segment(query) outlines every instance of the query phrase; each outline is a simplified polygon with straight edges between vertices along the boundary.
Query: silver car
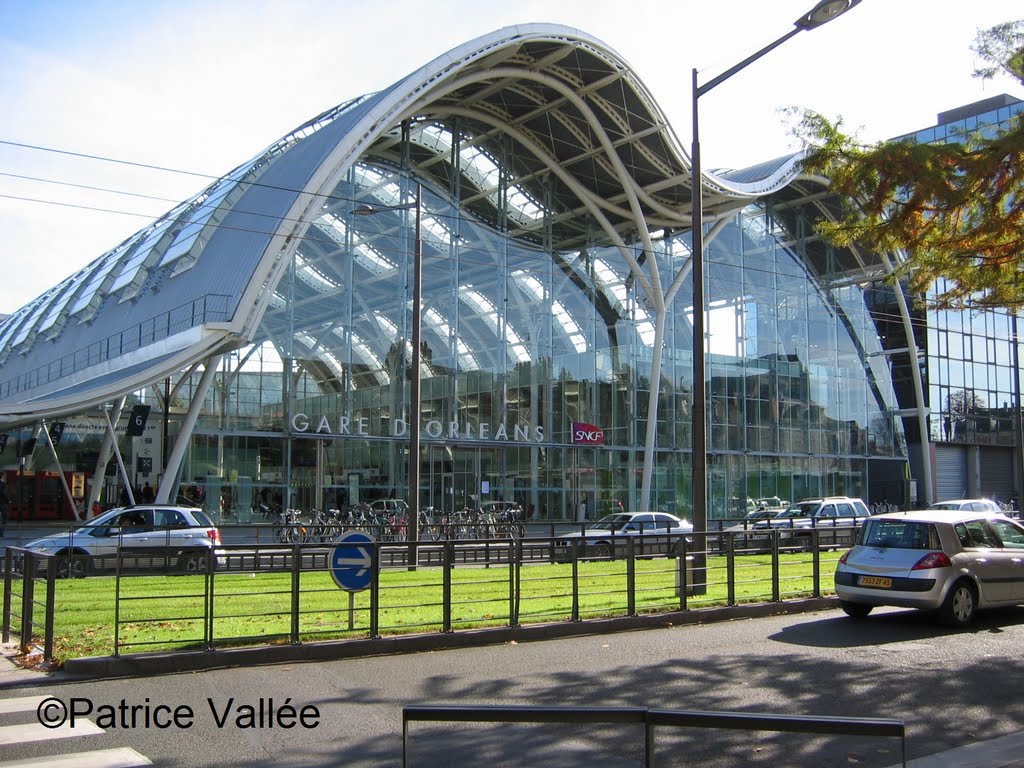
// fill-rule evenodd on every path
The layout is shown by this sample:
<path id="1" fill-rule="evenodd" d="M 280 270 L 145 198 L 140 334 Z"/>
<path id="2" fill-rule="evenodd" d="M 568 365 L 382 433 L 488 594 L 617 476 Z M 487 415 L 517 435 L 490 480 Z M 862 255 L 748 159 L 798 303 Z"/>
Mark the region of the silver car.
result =
<path id="1" fill-rule="evenodd" d="M 668 513 L 656 512 L 624 512 L 608 515 L 593 523 L 583 526 L 581 530 L 561 534 L 555 542 L 555 560 L 563 562 L 569 562 L 575 555 L 603 559 L 625 556 L 629 540 L 633 539 L 637 554 L 644 556 L 658 554 L 672 554 L 678 544 L 680 537 L 693 532 L 693 525 L 688 521 Z"/>
<path id="2" fill-rule="evenodd" d="M 839 559 L 835 574 L 835 587 L 842 609 L 852 618 L 864 618 L 876 606 L 898 606 L 934 611 L 945 625 L 959 627 L 968 625 L 978 609 L 1024 604 L 1024 527 L 1008 517 L 983 512 L 958 510 L 926 510 L 878 515 L 865 521 L 855 545 Z"/>
<path id="3" fill-rule="evenodd" d="M 987 499 L 957 499 L 953 500 L 942 501 L 931 504 L 927 509 L 943 509 L 964 510 L 986 512 L 997 514 L 1002 511 L 999 505 L 994 501 Z"/>
<path id="4" fill-rule="evenodd" d="M 62 578 L 85 576 L 94 571 L 124 571 L 160 569 L 173 572 L 199 572 L 205 570 L 209 550 L 214 550 L 215 565 L 225 565 L 220 532 L 204 512 L 195 508 L 160 505 L 142 505 L 134 507 L 112 509 L 74 530 L 44 537 L 27 543 L 25 549 L 57 556 L 57 575 Z M 45 563 L 41 561 L 39 567 L 45 569 Z"/>

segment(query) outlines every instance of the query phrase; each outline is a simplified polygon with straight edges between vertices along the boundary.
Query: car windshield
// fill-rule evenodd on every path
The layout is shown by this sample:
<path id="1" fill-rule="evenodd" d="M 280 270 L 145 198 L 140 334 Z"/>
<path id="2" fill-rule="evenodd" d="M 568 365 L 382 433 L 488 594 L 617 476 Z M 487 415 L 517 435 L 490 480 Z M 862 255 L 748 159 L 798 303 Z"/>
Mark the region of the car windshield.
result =
<path id="1" fill-rule="evenodd" d="M 865 546 L 880 548 L 890 548 L 932 550 L 941 550 L 941 545 L 935 525 L 926 521 L 885 520 L 874 519 L 867 521 L 861 533 L 858 543 Z"/>
<path id="2" fill-rule="evenodd" d="M 620 530 L 632 520 L 631 516 L 627 514 L 613 514 L 602 518 L 590 527 L 596 529 L 616 531 Z"/>
<path id="3" fill-rule="evenodd" d="M 936 509 L 943 510 L 941 509 L 952 510 L 958 510 L 962 507 L 960 502 L 940 502 L 932 504 L 927 508 L 932 509 Z"/>
<path id="4" fill-rule="evenodd" d="M 778 517 L 783 518 L 811 517 L 820 505 L 817 501 L 812 503 L 800 504 L 794 505 L 778 515 Z"/>

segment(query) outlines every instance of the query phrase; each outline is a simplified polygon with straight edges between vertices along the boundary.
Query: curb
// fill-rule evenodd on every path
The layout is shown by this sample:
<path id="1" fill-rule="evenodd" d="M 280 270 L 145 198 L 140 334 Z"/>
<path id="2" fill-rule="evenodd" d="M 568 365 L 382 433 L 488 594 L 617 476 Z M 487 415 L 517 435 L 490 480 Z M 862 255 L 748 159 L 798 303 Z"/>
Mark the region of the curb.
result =
<path id="1" fill-rule="evenodd" d="M 65 663 L 62 675 L 77 680 L 167 674 L 180 672 L 287 663 L 326 661 L 358 657 L 413 653 L 509 643 L 533 642 L 561 638 L 632 631 L 835 609 L 839 603 L 834 596 L 727 607 L 717 607 L 648 615 L 459 631 L 450 633 L 431 633 L 375 638 L 198 651 L 161 652 L 70 659 Z"/>

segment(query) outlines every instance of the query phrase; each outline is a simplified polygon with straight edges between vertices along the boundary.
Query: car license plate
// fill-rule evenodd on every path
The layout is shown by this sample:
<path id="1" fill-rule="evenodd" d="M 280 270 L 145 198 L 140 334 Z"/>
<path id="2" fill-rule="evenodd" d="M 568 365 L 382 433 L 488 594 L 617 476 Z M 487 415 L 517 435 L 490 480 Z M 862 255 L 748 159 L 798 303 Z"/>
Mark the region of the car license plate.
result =
<path id="1" fill-rule="evenodd" d="M 877 587 L 884 588 L 891 588 L 892 584 L 892 579 L 890 578 L 871 576 L 860 576 L 858 580 L 859 586 Z"/>

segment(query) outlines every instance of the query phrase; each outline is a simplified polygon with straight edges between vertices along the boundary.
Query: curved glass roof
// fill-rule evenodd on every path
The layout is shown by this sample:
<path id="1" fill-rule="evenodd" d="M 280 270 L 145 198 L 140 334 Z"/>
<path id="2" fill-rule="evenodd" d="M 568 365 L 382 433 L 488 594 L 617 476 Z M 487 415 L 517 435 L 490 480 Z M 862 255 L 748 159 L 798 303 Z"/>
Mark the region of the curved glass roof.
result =
<path id="1" fill-rule="evenodd" d="M 0 426 L 80 409 L 148 384 L 208 355 L 241 346 L 254 337 L 266 313 L 283 303 L 277 292 L 285 263 L 295 256 L 299 279 L 309 291 L 325 294 L 339 289 L 338 277 L 321 270 L 302 252 L 353 243 L 361 267 L 377 279 L 392 279 L 398 268 L 383 234 L 369 235 L 347 217 L 354 199 L 337 194 L 344 179 L 384 207 L 409 202 L 387 168 L 411 167 L 426 185 L 448 186 L 452 167 L 459 168 L 463 205 L 470 217 L 523 243 L 568 252 L 585 248 L 598 232 L 601 240 L 627 253 L 626 241 L 637 237 L 650 250 L 650 232 L 689 227 L 690 165 L 664 115 L 626 62 L 600 41 L 572 28 L 527 24 L 498 31 L 465 44 L 435 59 L 384 91 L 354 99 L 319 115 L 0 322 Z M 795 159 L 785 158 L 742 171 L 704 175 L 706 218 L 710 222 L 798 179 Z M 426 214 L 422 222 L 423 243 L 439 250 L 470 233 L 452 231 L 443 217 Z M 633 279 L 650 296 L 664 290 L 655 260 L 632 257 Z M 568 309 L 555 303 L 557 325 L 572 346 L 584 349 L 588 338 Z M 486 325 L 495 312 L 486 294 L 467 285 L 458 298 Z M 490 328 L 511 360 L 525 359 L 524 333 L 514 328 Z M 425 331 L 447 336 L 455 332 L 437 307 L 425 311 Z M 597 264 L 597 278 L 608 284 L 609 296 L 625 295 L 624 277 L 603 273 Z M 515 282 L 524 295 L 545 290 L 525 272 Z M 349 329 L 347 344 L 374 357 L 355 329 Z M 479 354 L 479 345 L 457 341 L 465 355 Z M 310 334 L 308 344 L 324 343 Z"/>

